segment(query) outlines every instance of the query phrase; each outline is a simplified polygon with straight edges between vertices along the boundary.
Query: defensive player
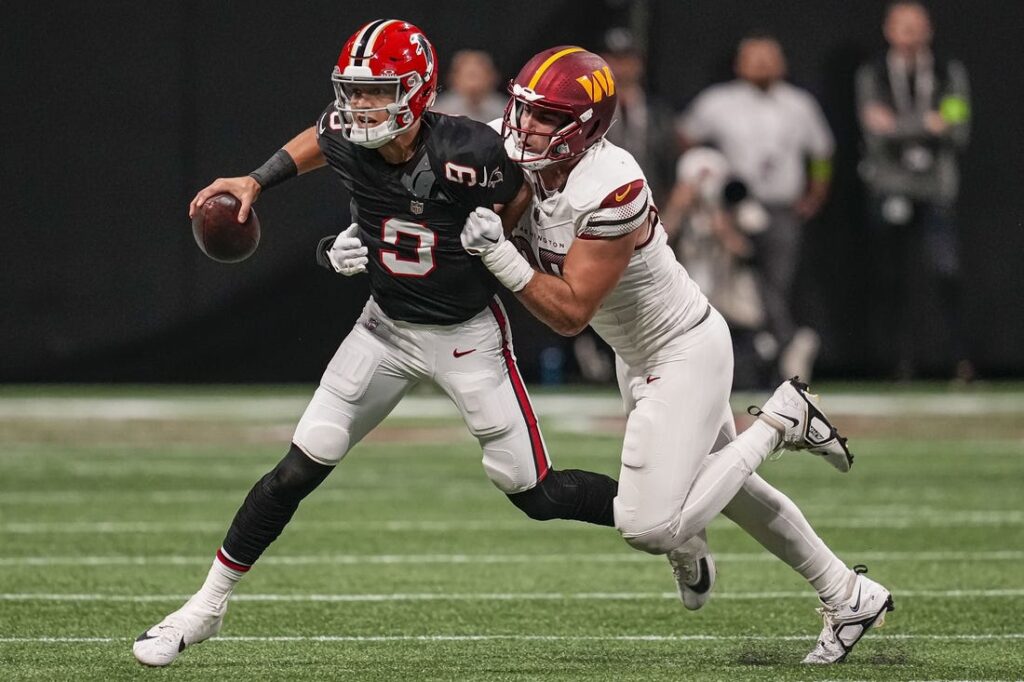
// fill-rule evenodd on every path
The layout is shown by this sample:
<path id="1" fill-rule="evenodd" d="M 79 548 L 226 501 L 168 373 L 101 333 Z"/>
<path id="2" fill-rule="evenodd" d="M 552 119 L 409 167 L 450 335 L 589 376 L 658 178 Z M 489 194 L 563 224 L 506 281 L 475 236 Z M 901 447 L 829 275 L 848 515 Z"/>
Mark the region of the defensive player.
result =
<path id="1" fill-rule="evenodd" d="M 479 205 L 494 207 L 529 200 L 520 169 L 505 156 L 500 136 L 484 124 L 426 111 L 435 96 L 438 70 L 434 49 L 419 28 L 398 20 L 378 20 L 361 27 L 344 45 L 332 78 L 337 97 L 314 126 L 302 132 L 249 177 L 220 179 L 197 194 L 189 209 L 192 214 L 212 194 L 227 191 L 241 199 L 240 222 L 261 191 L 295 175 L 328 165 L 337 172 L 352 198 L 354 224 L 340 236 L 323 241 L 318 254 L 345 275 L 368 270 L 372 295 L 357 323 L 330 362 L 311 401 L 300 420 L 285 458 L 252 488 L 232 522 L 203 587 L 184 606 L 141 635 L 132 648 L 138 661 L 151 666 L 169 665 L 185 648 L 219 632 L 231 590 L 291 519 L 301 500 L 321 483 L 348 452 L 391 411 L 410 388 L 421 381 L 436 384 L 453 400 L 482 449 L 484 469 L 492 482 L 532 519 L 566 518 L 613 526 L 614 479 L 581 470 L 553 470 L 528 396 L 516 366 L 506 314 L 494 294 L 498 285 L 480 261 L 464 252 L 459 238 L 468 214 Z"/>
<path id="2" fill-rule="evenodd" d="M 506 241 L 501 220 L 488 208 L 479 208 L 468 218 L 461 242 L 536 315 L 560 334 L 576 334 L 589 323 L 616 351 L 620 388 L 629 413 L 621 457 L 619 492 L 614 505 L 616 526 L 630 545 L 648 552 L 668 555 L 685 606 L 699 609 L 707 600 L 716 573 L 703 530 L 721 511 L 811 582 L 823 603 L 824 628 L 819 642 L 804 662 L 825 663 L 840 661 L 871 626 L 881 624 L 893 601 L 887 589 L 847 566 L 819 539 L 795 504 L 753 472 L 779 446 L 820 454 L 842 472 L 853 462 L 843 440 L 797 379 L 784 382 L 761 409 L 752 408 L 760 419 L 737 437 L 728 399 L 733 368 L 730 336 L 724 319 L 715 311 L 670 251 L 643 173 L 629 153 L 603 139 L 615 110 L 615 79 L 603 59 L 578 47 L 550 48 L 531 59 L 510 85 L 511 98 L 502 124 L 507 154 L 524 168 L 533 190 L 532 208 Z"/>

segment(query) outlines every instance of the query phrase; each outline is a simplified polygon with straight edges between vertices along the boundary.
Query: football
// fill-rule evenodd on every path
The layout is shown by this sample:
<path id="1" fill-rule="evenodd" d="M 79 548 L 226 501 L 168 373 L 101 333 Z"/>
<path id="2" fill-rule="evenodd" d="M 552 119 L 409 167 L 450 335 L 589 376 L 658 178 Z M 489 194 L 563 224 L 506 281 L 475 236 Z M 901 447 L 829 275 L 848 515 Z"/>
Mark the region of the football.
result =
<path id="1" fill-rule="evenodd" d="M 260 223 L 254 210 L 250 208 L 247 220 L 243 223 L 237 222 L 237 215 L 241 204 L 237 198 L 227 193 L 220 193 L 206 200 L 192 218 L 193 235 L 202 252 L 215 261 L 226 263 L 234 263 L 242 261 L 251 256 L 256 249 L 260 239 Z"/>

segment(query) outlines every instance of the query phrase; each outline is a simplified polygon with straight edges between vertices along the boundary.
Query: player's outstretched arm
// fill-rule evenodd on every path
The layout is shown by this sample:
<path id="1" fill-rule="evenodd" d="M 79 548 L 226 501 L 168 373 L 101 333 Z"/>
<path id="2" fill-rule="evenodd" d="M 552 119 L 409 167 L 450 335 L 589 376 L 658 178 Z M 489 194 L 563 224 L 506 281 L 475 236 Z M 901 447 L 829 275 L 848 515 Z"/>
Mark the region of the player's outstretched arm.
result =
<path id="1" fill-rule="evenodd" d="M 198 208 L 208 199 L 216 194 L 227 192 L 238 198 L 241 204 L 237 220 L 244 223 L 251 207 L 263 189 L 271 187 L 297 175 L 322 167 L 327 163 L 319 148 L 314 127 L 310 127 L 297 135 L 260 167 L 247 176 L 228 178 L 219 178 L 196 194 L 189 206 L 189 217 L 193 217 Z"/>

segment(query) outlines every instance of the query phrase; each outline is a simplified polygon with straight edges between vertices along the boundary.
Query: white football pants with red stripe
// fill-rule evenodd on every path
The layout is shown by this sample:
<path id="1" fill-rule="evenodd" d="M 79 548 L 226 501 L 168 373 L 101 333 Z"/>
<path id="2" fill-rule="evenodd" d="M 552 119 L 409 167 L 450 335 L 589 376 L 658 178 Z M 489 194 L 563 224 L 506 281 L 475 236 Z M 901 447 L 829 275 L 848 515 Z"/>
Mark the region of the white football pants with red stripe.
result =
<path id="1" fill-rule="evenodd" d="M 363 313 L 330 362 L 311 401 L 297 426 L 292 442 L 313 459 L 327 465 L 337 464 L 345 454 L 393 410 L 404 395 L 416 384 L 427 381 L 438 386 L 450 397 L 483 450 L 483 465 L 490 480 L 505 493 L 517 493 L 534 487 L 551 467 L 535 414 L 515 361 L 507 315 L 497 298 L 483 311 L 464 323 L 453 325 L 423 325 L 390 320 L 371 297 L 364 308 Z"/>

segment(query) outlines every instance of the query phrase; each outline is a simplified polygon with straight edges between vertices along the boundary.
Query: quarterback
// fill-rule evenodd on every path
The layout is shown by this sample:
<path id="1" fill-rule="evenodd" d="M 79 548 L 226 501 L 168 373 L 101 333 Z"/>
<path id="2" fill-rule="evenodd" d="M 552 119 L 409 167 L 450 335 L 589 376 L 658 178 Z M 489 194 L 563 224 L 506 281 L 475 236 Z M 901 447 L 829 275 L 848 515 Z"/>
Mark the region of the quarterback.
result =
<path id="1" fill-rule="evenodd" d="M 755 414 L 760 418 L 738 436 L 728 401 L 734 364 L 728 327 L 670 251 L 644 175 L 630 154 L 604 139 L 615 110 L 615 77 L 601 58 L 576 46 L 561 46 L 536 54 L 510 84 L 510 99 L 501 127 L 508 157 L 522 167 L 532 191 L 532 204 L 507 238 L 501 219 L 487 207 L 478 208 L 467 220 L 461 242 L 537 317 L 561 334 L 575 334 L 589 324 L 616 350 L 619 385 L 628 412 L 614 515 L 616 527 L 628 543 L 639 550 L 668 555 L 684 605 L 695 610 L 707 602 L 716 574 L 703 529 L 721 511 L 810 582 L 822 600 L 823 632 L 807 663 L 841 662 L 869 628 L 881 624 L 893 601 L 887 589 L 863 575 L 865 568 L 848 568 L 817 536 L 795 504 L 754 472 L 778 448 L 804 450 L 822 457 L 842 472 L 853 463 L 845 442 L 797 378 L 784 382 Z"/>
<path id="2" fill-rule="evenodd" d="M 203 586 L 187 603 L 139 636 L 132 649 L 137 660 L 149 666 L 168 666 L 188 646 L 206 640 L 219 632 L 231 591 L 288 523 L 301 501 L 329 475 L 350 449 L 384 418 L 416 383 L 436 384 L 451 398 L 480 445 L 485 474 L 519 508 L 534 520 L 565 518 L 612 526 L 616 482 L 609 477 L 585 471 L 553 469 L 529 398 L 517 368 L 507 318 L 495 294 L 499 285 L 481 262 L 464 251 L 459 239 L 467 216 L 478 206 L 512 210 L 530 200 L 520 169 L 506 157 L 500 136 L 483 124 L 426 111 L 436 95 L 438 67 L 433 47 L 419 28 L 398 20 L 377 20 L 362 27 L 345 43 L 332 76 L 336 97 L 313 126 L 300 133 L 251 176 L 217 180 L 194 197 L 190 213 L 215 193 L 227 191 L 241 199 L 240 222 L 261 191 L 291 177 L 329 164 L 351 195 L 354 223 L 339 235 L 320 241 L 318 261 L 346 276 L 368 271 L 372 295 L 358 321 L 331 360 L 294 433 L 289 451 L 276 467 L 253 486 L 233 519 Z"/>

